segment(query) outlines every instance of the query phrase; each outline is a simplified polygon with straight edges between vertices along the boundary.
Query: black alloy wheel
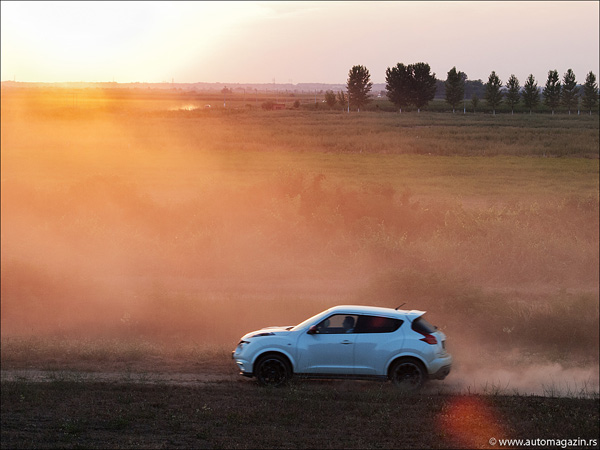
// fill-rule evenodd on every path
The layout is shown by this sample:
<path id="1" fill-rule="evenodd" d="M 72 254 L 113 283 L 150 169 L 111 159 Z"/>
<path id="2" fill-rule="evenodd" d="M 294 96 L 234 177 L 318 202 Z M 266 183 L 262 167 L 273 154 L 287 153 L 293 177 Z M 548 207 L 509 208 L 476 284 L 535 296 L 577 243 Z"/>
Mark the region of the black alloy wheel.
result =
<path id="1" fill-rule="evenodd" d="M 426 379 L 425 376 L 425 369 L 420 362 L 412 360 L 402 360 L 395 362 L 390 371 L 390 378 L 397 387 L 406 392 L 413 392 L 419 390 L 423 385 Z"/>
<path id="2" fill-rule="evenodd" d="M 254 372 L 258 382 L 261 386 L 278 387 L 283 385 L 288 381 L 291 376 L 291 371 L 287 362 L 282 356 L 276 355 L 268 355 L 262 358 L 256 363 L 256 367 Z"/>

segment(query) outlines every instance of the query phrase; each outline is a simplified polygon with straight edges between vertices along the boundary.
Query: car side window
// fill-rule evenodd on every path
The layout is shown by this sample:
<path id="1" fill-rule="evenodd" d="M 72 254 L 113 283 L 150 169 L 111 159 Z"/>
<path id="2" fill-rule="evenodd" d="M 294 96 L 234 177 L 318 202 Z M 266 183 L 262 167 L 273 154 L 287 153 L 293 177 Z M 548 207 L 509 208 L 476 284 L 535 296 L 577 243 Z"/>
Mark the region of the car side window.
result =
<path id="1" fill-rule="evenodd" d="M 355 332 L 355 327 L 358 315 L 336 314 L 329 317 L 317 324 L 317 334 L 338 334 L 351 333 Z"/>
<path id="2" fill-rule="evenodd" d="M 399 319 L 397 319 L 379 316 L 361 315 L 358 318 L 355 329 L 355 333 L 390 333 L 395 331 L 402 325 L 403 321 Z"/>

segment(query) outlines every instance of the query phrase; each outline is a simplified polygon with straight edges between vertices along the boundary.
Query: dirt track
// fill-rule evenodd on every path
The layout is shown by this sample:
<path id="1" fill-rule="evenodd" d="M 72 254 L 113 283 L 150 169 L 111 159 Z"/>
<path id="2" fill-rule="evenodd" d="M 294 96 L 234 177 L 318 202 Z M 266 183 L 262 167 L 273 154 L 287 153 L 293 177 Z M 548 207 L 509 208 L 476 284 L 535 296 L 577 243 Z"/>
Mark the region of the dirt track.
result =
<path id="1" fill-rule="evenodd" d="M 44 382 L 63 381 L 100 382 L 119 382 L 153 384 L 163 384 L 183 386 L 196 386 L 210 383 L 227 382 L 238 380 L 239 376 L 228 374 L 200 373 L 196 374 L 184 373 L 177 373 L 155 372 L 151 373 L 143 372 L 90 372 L 67 370 L 46 370 L 25 369 L 21 370 L 1 370 L 1 381 L 8 381 Z"/>
<path id="2" fill-rule="evenodd" d="M 446 394 L 457 395 L 468 394 L 537 395 L 557 397 L 597 398 L 598 386 L 598 374 L 584 370 L 565 370 L 559 365 L 507 371 L 497 372 L 493 375 L 485 371 L 468 371 L 455 368 L 447 380 L 430 382 L 423 387 L 423 394 Z M 137 367 L 123 369 L 109 364 L 102 370 L 98 368 L 88 369 L 73 367 L 50 370 L 44 370 L 37 368 L 11 368 L 0 371 L 1 382 L 30 382 L 37 383 L 54 382 L 103 383 L 198 387 L 217 384 L 246 383 L 255 384 L 254 380 L 240 376 L 233 367 L 206 367 L 199 370 L 184 366 L 178 367 L 166 365 L 159 368 Z M 368 385 L 379 384 L 371 381 L 331 380 L 337 386 Z M 537 372 L 544 370 L 549 380 L 553 381 L 553 385 L 544 385 L 545 378 L 538 378 Z M 552 370 L 557 377 L 563 376 L 562 380 L 553 377 Z"/>

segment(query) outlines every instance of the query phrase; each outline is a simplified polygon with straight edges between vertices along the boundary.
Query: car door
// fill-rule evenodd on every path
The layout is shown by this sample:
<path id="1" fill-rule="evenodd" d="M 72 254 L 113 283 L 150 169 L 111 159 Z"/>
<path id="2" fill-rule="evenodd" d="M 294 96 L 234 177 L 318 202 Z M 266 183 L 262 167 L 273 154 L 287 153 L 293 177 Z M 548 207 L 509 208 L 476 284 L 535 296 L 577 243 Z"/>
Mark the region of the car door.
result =
<path id="1" fill-rule="evenodd" d="M 296 372 L 300 373 L 317 374 L 354 374 L 354 343 L 356 339 L 356 335 L 351 328 L 344 328 L 344 322 L 348 322 L 348 317 L 356 318 L 355 316 L 344 314 L 335 314 L 318 323 L 316 332 L 312 334 L 305 332 L 299 337 L 297 345 L 297 363 Z"/>
<path id="2" fill-rule="evenodd" d="M 354 346 L 354 350 L 355 354 L 354 358 L 355 374 L 360 375 L 370 375 L 385 376 L 385 366 L 391 356 L 397 353 L 403 347 L 404 335 L 402 328 L 403 321 L 399 319 L 372 315 L 360 315 L 355 330 L 356 338 Z"/>

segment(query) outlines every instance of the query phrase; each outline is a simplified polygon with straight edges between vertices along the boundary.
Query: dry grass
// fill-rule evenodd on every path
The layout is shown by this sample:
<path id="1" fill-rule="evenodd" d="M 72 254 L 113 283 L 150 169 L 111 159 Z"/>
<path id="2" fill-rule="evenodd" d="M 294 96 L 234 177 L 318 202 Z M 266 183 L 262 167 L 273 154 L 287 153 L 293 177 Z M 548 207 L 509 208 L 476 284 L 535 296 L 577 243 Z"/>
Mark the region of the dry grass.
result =
<path id="1" fill-rule="evenodd" d="M 318 448 L 491 448 L 489 438 L 540 439 L 596 439 L 598 435 L 598 400 L 560 399 L 534 397 L 445 395 L 433 393 L 416 397 L 401 395 L 388 384 L 321 382 L 296 384 L 287 389 L 265 390 L 241 381 L 220 383 L 202 387 L 120 383 L 108 384 L 57 380 L 48 384 L 2 382 L 2 448 Z"/>

